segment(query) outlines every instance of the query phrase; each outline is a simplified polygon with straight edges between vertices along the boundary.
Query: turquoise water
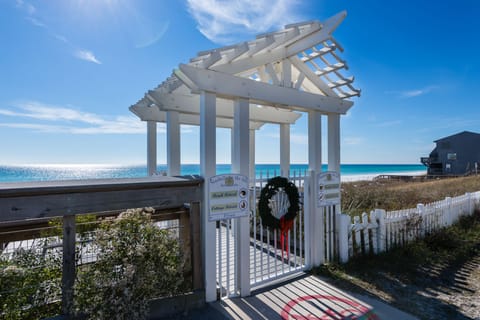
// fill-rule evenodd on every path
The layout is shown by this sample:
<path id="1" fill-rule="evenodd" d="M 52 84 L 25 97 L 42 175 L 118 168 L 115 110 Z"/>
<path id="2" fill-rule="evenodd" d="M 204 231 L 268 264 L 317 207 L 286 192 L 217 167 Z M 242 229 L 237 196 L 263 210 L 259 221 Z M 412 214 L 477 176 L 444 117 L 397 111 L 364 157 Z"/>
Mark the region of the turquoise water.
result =
<path id="1" fill-rule="evenodd" d="M 139 165 L 129 166 L 99 165 L 38 165 L 26 166 L 0 166 L 0 182 L 41 181 L 55 180 L 125 178 L 145 177 L 147 174 L 146 166 Z M 410 164 L 404 165 L 380 164 L 345 164 L 341 165 L 341 176 L 368 176 L 384 174 L 409 174 L 413 172 L 421 172 L 426 173 L 426 168 L 422 165 Z M 279 164 L 256 164 L 256 177 L 274 176 L 280 173 Z M 194 175 L 200 173 L 200 166 L 193 164 L 181 165 L 181 175 Z M 304 172 L 309 168 L 306 164 L 292 164 L 290 170 Z M 229 173 L 231 166 L 226 164 L 217 165 L 217 174 Z M 158 171 L 166 170 L 166 165 L 159 165 Z M 327 166 L 323 165 L 323 171 L 327 171 Z"/>

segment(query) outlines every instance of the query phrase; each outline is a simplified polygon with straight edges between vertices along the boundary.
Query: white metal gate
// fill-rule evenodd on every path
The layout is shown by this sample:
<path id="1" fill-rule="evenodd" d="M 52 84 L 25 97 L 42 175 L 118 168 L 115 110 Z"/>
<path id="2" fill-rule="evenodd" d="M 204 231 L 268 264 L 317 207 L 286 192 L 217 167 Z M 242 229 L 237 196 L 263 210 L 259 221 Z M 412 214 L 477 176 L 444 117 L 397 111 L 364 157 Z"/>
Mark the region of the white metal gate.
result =
<path id="1" fill-rule="evenodd" d="M 253 289 L 302 271 L 306 269 L 308 261 L 308 245 L 306 241 L 309 237 L 309 228 L 305 228 L 308 224 L 304 210 L 304 205 L 306 190 L 306 172 L 297 171 L 288 178 L 298 187 L 300 199 L 300 209 L 290 230 L 284 240 L 283 249 L 282 247 L 280 231 L 262 226 L 257 207 L 260 191 L 270 178 L 276 176 L 275 172 L 251 181 L 250 195 L 251 199 L 250 204 L 250 241 L 249 245 L 250 259 L 250 284 Z M 218 298 L 222 299 L 227 297 L 238 296 L 238 276 L 237 256 L 239 245 L 235 232 L 235 219 L 216 221 L 216 273 Z M 331 220 L 327 218 L 325 223 L 329 225 Z M 330 216 L 331 211 L 326 213 L 326 217 Z M 325 230 L 332 230 L 325 225 Z M 329 242 L 328 235 L 324 241 Z"/>
<path id="2" fill-rule="evenodd" d="M 304 270 L 306 265 L 306 253 L 305 241 L 306 237 L 305 218 L 303 207 L 304 199 L 305 172 L 295 172 L 288 178 L 298 187 L 300 198 L 300 209 L 295 219 L 292 227 L 285 236 L 282 237 L 280 230 L 262 226 L 261 218 L 257 210 L 257 204 L 261 189 L 268 181 L 271 176 L 267 173 L 266 177 L 261 176 L 252 182 L 254 199 L 250 204 L 256 204 L 251 207 L 250 225 L 251 229 L 250 248 L 250 284 L 254 288 L 279 279 L 297 272 Z"/>

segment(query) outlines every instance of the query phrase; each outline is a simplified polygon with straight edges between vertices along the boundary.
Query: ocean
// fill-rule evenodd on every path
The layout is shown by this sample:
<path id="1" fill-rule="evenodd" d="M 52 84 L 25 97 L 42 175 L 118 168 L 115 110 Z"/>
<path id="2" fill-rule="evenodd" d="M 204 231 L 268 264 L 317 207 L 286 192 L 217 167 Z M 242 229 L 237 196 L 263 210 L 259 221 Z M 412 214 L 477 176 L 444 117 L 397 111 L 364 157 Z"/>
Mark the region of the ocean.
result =
<path id="1" fill-rule="evenodd" d="M 122 178 L 134 178 L 147 176 L 147 169 L 145 165 L 132 165 L 128 166 L 118 165 L 22 165 L 14 166 L 6 165 L 0 167 L 0 183 L 7 182 L 41 181 L 62 180 L 95 179 Z M 426 173 L 426 167 L 420 164 L 341 164 L 341 171 L 342 181 L 367 180 L 382 174 L 417 175 Z M 280 173 L 280 168 L 278 164 L 256 164 L 256 177 L 272 177 Z M 181 166 L 181 175 L 195 175 L 200 173 L 200 166 L 197 164 L 185 164 Z M 304 164 L 291 164 L 291 172 L 303 173 L 308 169 L 308 165 Z M 217 167 L 217 174 L 229 173 L 231 166 L 228 164 L 219 164 Z M 158 172 L 166 171 L 166 165 L 158 165 Z M 321 169 L 324 171 L 328 170 L 325 164 Z"/>

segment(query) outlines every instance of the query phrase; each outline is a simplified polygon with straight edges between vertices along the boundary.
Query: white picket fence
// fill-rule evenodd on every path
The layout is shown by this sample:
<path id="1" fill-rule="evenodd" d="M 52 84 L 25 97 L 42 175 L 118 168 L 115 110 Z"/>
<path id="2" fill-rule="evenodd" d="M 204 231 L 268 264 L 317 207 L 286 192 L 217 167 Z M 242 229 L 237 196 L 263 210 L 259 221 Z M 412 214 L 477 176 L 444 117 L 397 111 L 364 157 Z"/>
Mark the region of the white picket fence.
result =
<path id="1" fill-rule="evenodd" d="M 343 214 L 337 220 L 337 230 L 339 238 L 339 256 L 341 261 L 345 262 L 352 256 L 364 254 L 376 254 L 408 243 L 442 228 L 452 225 L 463 215 L 471 215 L 480 201 L 480 191 L 452 198 L 448 197 L 443 200 L 424 205 L 420 204 L 415 208 L 387 212 L 381 209 L 376 209 L 369 214 L 363 213 L 361 217 L 355 216 L 352 221 L 350 216 Z"/>

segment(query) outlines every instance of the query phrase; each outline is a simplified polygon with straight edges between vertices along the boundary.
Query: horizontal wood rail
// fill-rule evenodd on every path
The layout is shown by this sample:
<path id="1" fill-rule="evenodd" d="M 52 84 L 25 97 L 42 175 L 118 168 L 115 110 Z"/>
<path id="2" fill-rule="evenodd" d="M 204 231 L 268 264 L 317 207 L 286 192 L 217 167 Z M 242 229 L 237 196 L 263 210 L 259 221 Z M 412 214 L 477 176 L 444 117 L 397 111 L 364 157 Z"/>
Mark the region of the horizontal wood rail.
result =
<path id="1" fill-rule="evenodd" d="M 116 179 L 94 180 L 34 182 L 22 183 L 8 183 L 0 184 L 0 224 L 22 220 L 111 211 L 115 211 L 140 207 L 153 207 L 159 209 L 164 209 L 180 207 L 185 203 L 200 201 L 202 193 L 200 188 L 204 180 L 194 175 L 194 177 L 156 177 L 129 179 Z"/>
<path id="2" fill-rule="evenodd" d="M 193 290 L 203 289 L 202 268 L 200 214 L 200 203 L 203 196 L 203 178 L 196 176 L 172 177 L 155 177 L 128 179 L 118 179 L 8 183 L 0 184 L 0 239 L 3 244 L 36 234 L 48 226 L 48 219 L 60 216 L 63 220 L 62 304 L 62 313 L 69 319 L 72 315 L 73 290 L 76 270 L 75 261 L 76 230 L 75 215 L 94 214 L 98 216 L 114 215 L 125 209 L 145 207 L 152 207 L 156 209 L 155 220 L 178 220 L 181 225 L 179 235 L 192 266 Z"/>

